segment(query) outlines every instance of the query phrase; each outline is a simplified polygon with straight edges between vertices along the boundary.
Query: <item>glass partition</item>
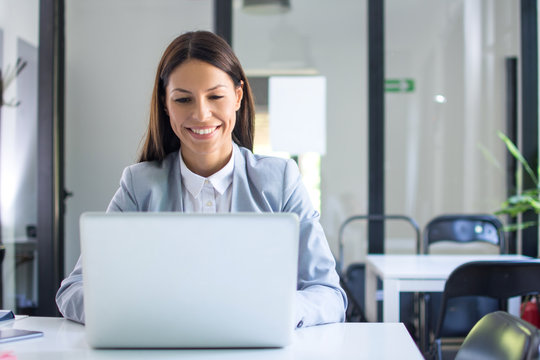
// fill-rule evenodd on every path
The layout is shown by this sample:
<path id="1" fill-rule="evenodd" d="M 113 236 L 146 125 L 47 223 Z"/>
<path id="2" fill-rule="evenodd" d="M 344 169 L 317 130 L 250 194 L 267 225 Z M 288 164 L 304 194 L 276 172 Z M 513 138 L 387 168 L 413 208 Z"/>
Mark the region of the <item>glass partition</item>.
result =
<path id="1" fill-rule="evenodd" d="M 0 136 L 0 198 L 1 240 L 5 247 L 5 257 L 2 266 L 2 287 L 3 291 L 2 308 L 15 310 L 18 314 L 33 314 L 38 307 L 38 284 L 36 231 L 37 217 L 37 109 L 38 67 L 38 33 L 39 1 L 24 1 L 8 0 L 0 3 L 0 66 L 2 70 L 4 86 L 3 103 L 1 109 Z"/>
<path id="2" fill-rule="evenodd" d="M 299 163 L 306 184 L 312 191 L 312 198 L 315 205 L 320 201 L 321 220 L 333 252 L 337 253 L 337 238 L 339 225 L 351 214 L 365 213 L 367 206 L 366 168 L 367 164 L 366 130 L 367 106 L 367 56 L 366 1 L 338 0 L 326 0 L 322 1 L 302 0 L 289 1 L 290 6 L 285 8 L 257 9 L 250 8 L 241 0 L 234 0 L 233 5 L 233 47 L 249 76 L 268 77 L 277 75 L 296 76 L 323 76 L 326 80 L 326 153 L 299 154 Z M 362 241 L 358 239 L 350 241 L 349 254 L 361 253 Z M 255 134 L 264 132 L 264 109 L 261 116 L 257 118 L 258 127 Z M 300 130 L 294 135 L 299 139 L 308 136 L 308 129 Z"/>
<path id="3" fill-rule="evenodd" d="M 497 135 L 498 131 L 507 132 L 506 105 L 507 90 L 505 66 L 507 59 L 517 59 L 520 53 L 519 2 L 511 1 L 422 0 L 411 2 L 396 0 L 386 0 L 385 26 L 386 126 L 385 144 L 386 212 L 406 214 L 416 219 L 422 227 L 434 216 L 449 213 L 494 213 L 506 198 L 506 147 Z M 389 236 L 399 243 L 401 234 L 390 232 Z"/>

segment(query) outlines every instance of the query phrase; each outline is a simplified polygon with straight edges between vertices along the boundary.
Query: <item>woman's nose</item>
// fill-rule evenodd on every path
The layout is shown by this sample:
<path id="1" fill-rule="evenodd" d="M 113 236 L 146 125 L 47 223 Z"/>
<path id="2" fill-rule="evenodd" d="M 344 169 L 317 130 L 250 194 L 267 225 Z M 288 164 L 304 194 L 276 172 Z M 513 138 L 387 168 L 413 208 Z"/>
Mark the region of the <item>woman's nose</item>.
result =
<path id="1" fill-rule="evenodd" d="M 198 100 L 195 110 L 194 116 L 197 120 L 202 121 L 204 121 L 210 118 L 211 112 L 209 104 L 206 101 L 203 100 L 199 101 Z"/>

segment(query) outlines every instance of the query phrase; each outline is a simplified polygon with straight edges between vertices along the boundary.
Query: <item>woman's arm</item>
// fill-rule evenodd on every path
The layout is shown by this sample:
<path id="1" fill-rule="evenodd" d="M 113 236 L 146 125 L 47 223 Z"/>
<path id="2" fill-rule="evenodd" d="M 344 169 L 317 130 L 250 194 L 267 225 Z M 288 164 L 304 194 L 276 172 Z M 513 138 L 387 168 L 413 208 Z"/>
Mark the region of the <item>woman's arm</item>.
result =
<path id="1" fill-rule="evenodd" d="M 341 322 L 345 320 L 345 312 L 347 305 L 347 298 L 339 283 L 339 277 L 335 269 L 335 262 L 322 227 L 319 221 L 319 214 L 313 207 L 306 189 L 302 182 L 298 167 L 293 161 L 289 161 L 285 172 L 284 187 L 284 197 L 285 201 L 283 211 L 297 213 L 300 220 L 300 234 L 297 303 L 297 323 L 299 327 L 336 322 Z"/>
<path id="2" fill-rule="evenodd" d="M 80 256 L 79 259 L 74 269 L 68 277 L 62 281 L 61 285 L 56 295 L 56 301 L 59 311 L 66 318 L 81 323 L 85 322 L 83 291 L 82 274 L 82 260 Z"/>

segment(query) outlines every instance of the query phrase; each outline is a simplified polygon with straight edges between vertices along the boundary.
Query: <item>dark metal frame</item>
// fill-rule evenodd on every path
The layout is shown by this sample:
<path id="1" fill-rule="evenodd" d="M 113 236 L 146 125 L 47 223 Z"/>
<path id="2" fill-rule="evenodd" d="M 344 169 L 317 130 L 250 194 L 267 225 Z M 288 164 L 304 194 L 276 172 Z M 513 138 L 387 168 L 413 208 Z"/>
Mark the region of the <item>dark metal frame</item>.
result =
<path id="1" fill-rule="evenodd" d="M 385 117 L 384 108 L 385 104 L 384 93 L 384 52 L 385 48 L 384 35 L 384 0 L 368 0 L 368 99 L 368 109 L 369 129 L 368 148 L 369 158 L 368 162 L 369 186 L 368 215 L 379 215 L 385 213 L 385 183 L 384 172 L 385 150 Z M 384 239 L 385 233 L 384 222 L 379 220 L 371 220 L 368 226 L 368 253 L 384 253 Z"/>
<path id="2" fill-rule="evenodd" d="M 515 144 L 517 144 L 518 126 L 518 61 L 516 57 L 507 57 L 505 62 L 506 76 L 506 136 Z M 506 181 L 507 195 L 508 197 L 514 195 L 517 186 L 515 177 L 517 166 L 517 162 L 510 152 L 507 152 L 506 161 Z M 517 252 L 515 232 L 509 232 L 507 235 L 508 252 L 514 254 Z M 509 216 L 508 219 L 510 223 L 514 222 L 515 220 Z"/>
<path id="3" fill-rule="evenodd" d="M 538 161 L 538 68 L 538 37 L 537 14 L 537 0 L 521 0 L 521 63 L 522 67 L 521 78 L 522 123 L 521 142 L 521 152 L 533 169 L 537 169 Z M 522 230 L 522 254 L 538 258 L 538 227 L 535 226 Z M 538 215 L 533 212 L 523 213 L 522 221 L 538 221 Z M 526 188 L 534 187 L 534 184 L 525 184 Z"/>
<path id="4" fill-rule="evenodd" d="M 35 315 L 46 316 L 55 316 L 59 314 L 55 302 L 55 295 L 64 274 L 64 239 L 63 232 L 64 226 L 63 191 L 64 172 L 63 155 L 64 99 L 64 0 L 41 0 L 39 12 L 39 47 L 38 112 L 38 212 L 37 226 L 38 258 L 38 307 Z"/>
<path id="5" fill-rule="evenodd" d="M 214 30 L 216 34 L 220 36 L 227 41 L 230 46 L 232 46 L 232 0 L 214 0 Z"/>

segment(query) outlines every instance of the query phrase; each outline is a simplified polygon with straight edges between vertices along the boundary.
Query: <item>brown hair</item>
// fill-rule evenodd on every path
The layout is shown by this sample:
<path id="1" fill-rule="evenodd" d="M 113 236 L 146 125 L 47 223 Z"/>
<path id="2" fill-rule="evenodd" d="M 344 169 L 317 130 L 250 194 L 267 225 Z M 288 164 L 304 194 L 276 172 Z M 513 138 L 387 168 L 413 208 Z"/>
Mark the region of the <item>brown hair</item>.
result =
<path id="1" fill-rule="evenodd" d="M 243 96 L 240 107 L 236 114 L 236 123 L 232 133 L 233 141 L 239 145 L 252 150 L 253 146 L 254 125 L 254 108 L 253 97 L 249 84 L 239 61 L 229 45 L 220 37 L 208 31 L 187 32 L 173 40 L 163 54 L 157 69 L 151 101 L 149 122 L 144 144 L 139 156 L 139 162 L 156 160 L 162 161 L 168 153 L 180 150 L 180 141 L 171 127 L 169 118 L 165 111 L 165 89 L 168 83 L 171 72 L 186 61 L 190 59 L 195 59 L 206 62 L 220 69 L 229 75 L 235 86 L 243 86 Z"/>

